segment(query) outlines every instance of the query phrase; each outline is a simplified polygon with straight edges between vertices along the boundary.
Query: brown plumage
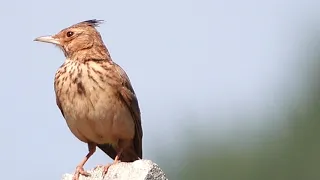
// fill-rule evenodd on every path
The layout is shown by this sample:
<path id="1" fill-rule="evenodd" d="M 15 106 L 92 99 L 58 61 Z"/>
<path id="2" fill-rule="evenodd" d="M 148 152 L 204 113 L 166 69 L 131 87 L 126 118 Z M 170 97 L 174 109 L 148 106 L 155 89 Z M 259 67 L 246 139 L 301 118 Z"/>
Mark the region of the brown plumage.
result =
<path id="1" fill-rule="evenodd" d="M 89 153 L 87 155 L 76 168 L 74 179 L 78 179 L 80 174 L 85 175 L 90 175 L 82 169 L 85 163 L 95 151 L 96 147 L 98 147 L 114 160 L 114 164 L 120 161 L 131 162 L 142 158 L 142 138 L 143 134 L 141 124 L 140 111 L 137 98 L 127 75 L 123 69 L 113 61 L 96 28 L 101 21 L 95 20 L 88 20 L 69 27 L 52 36 L 44 36 L 34 39 L 37 41 L 46 42 L 54 44 L 61 48 L 66 58 L 65 62 L 58 70 L 55 76 L 54 86 L 56 95 L 56 102 L 72 133 L 80 140 L 88 144 Z M 106 171 L 110 165 L 106 165 L 104 170 Z"/>

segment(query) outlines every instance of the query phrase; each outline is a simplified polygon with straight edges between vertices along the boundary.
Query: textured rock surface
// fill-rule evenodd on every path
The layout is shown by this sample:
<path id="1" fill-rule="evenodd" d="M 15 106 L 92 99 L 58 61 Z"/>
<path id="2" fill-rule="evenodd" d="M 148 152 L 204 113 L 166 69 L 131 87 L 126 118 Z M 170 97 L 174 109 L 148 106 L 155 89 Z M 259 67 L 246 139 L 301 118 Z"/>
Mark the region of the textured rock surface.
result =
<path id="1" fill-rule="evenodd" d="M 159 167 L 158 165 L 149 160 L 140 160 L 130 163 L 126 163 L 122 162 L 111 166 L 110 167 L 107 173 L 103 179 L 102 174 L 103 168 L 98 168 L 94 170 L 89 170 L 88 172 L 92 175 L 88 177 L 84 177 L 82 176 L 81 175 L 80 180 L 167 180 L 167 179 L 164 173 Z M 73 174 L 67 174 L 63 175 L 62 180 L 72 180 Z"/>

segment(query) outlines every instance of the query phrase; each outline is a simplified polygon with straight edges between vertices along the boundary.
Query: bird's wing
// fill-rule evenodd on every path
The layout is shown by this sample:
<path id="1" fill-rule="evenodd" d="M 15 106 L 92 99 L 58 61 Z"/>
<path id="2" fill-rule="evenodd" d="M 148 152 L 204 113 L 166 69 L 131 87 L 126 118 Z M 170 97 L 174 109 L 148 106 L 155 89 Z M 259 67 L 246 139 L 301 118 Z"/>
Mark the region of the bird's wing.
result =
<path id="1" fill-rule="evenodd" d="M 57 94 L 56 97 L 56 103 L 61 112 L 61 113 L 63 116 L 64 118 L 64 113 L 62 108 L 61 103 L 59 100 Z"/>
<path id="2" fill-rule="evenodd" d="M 131 113 L 135 126 L 135 134 L 133 142 L 135 151 L 140 158 L 142 158 L 142 138 L 143 134 L 141 122 L 141 117 L 140 110 L 137 98 L 134 91 L 129 78 L 125 72 L 120 66 L 113 62 L 114 66 L 116 70 L 119 75 L 119 84 L 121 81 L 121 85 L 118 90 L 120 97 L 124 102 Z"/>

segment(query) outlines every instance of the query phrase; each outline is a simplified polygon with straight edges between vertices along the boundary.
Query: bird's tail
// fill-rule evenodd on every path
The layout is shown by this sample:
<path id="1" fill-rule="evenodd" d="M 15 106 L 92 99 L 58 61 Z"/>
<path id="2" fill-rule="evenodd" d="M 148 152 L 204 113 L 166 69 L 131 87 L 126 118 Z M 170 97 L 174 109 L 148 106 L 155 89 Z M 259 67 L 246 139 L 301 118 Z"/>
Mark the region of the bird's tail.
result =
<path id="1" fill-rule="evenodd" d="M 138 155 L 136 153 L 133 147 L 131 146 L 123 150 L 120 157 L 120 161 L 123 162 L 132 162 L 140 159 Z M 110 157 L 114 160 L 117 154 L 117 153 L 113 146 L 109 144 L 103 144 L 101 145 L 97 145 L 98 147 Z"/>
<path id="2" fill-rule="evenodd" d="M 114 160 L 117 154 L 116 150 L 111 146 L 113 145 L 107 144 L 98 144 L 100 145 L 96 145 L 104 152 L 108 155 L 108 156 Z"/>
<path id="3" fill-rule="evenodd" d="M 124 162 L 132 162 L 136 160 L 139 160 L 140 159 L 139 156 L 138 156 L 133 148 L 127 148 L 126 150 L 125 148 L 121 154 L 121 156 L 120 160 Z"/>

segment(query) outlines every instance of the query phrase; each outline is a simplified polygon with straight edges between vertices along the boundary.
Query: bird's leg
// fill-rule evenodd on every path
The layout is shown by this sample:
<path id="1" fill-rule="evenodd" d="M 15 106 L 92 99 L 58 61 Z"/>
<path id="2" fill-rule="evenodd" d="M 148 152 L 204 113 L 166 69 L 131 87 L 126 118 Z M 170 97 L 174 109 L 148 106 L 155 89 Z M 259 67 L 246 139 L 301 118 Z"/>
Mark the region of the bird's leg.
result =
<path id="1" fill-rule="evenodd" d="M 86 176 L 90 176 L 91 175 L 87 172 L 83 170 L 85 169 L 83 167 L 88 160 L 94 153 L 96 150 L 96 145 L 92 143 L 88 143 L 88 148 L 89 152 L 88 153 L 81 162 L 80 162 L 76 168 L 76 170 L 73 177 L 73 180 L 78 180 L 80 175 Z"/>
<path id="2" fill-rule="evenodd" d="M 120 149 L 117 153 L 117 154 L 113 162 L 113 163 L 105 165 L 104 168 L 103 172 L 103 176 L 106 174 L 110 166 L 115 164 L 121 162 L 120 157 L 123 150 L 124 149 Z"/>

